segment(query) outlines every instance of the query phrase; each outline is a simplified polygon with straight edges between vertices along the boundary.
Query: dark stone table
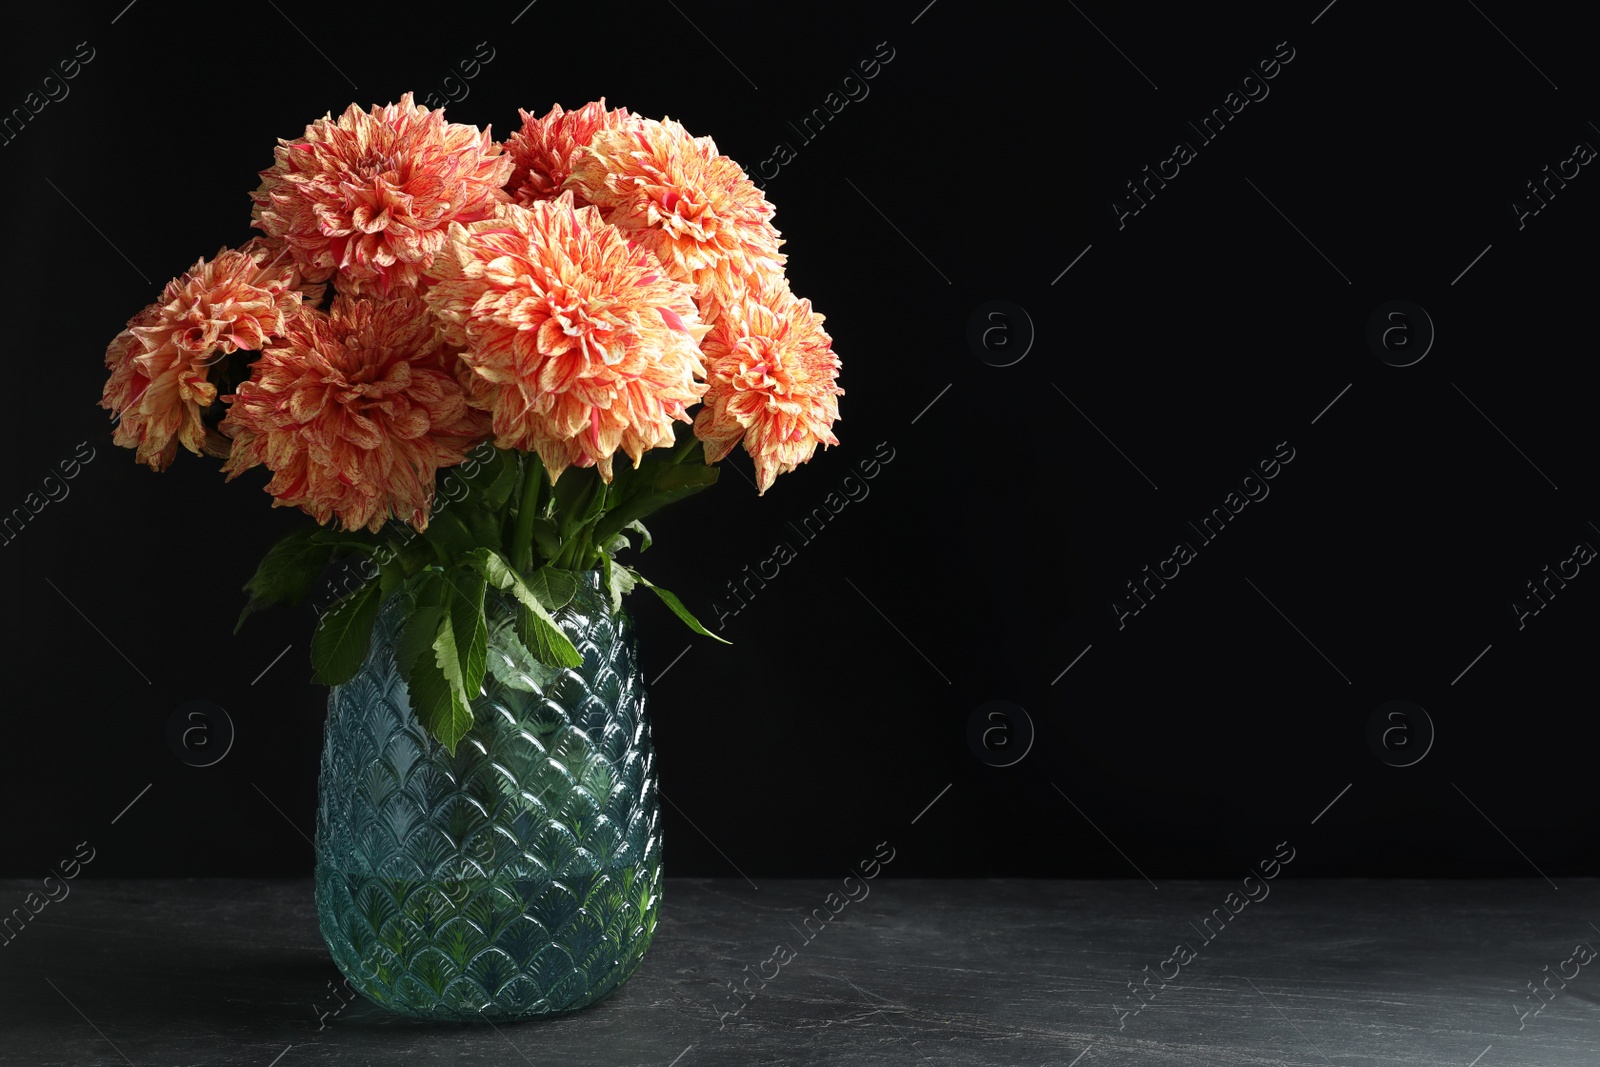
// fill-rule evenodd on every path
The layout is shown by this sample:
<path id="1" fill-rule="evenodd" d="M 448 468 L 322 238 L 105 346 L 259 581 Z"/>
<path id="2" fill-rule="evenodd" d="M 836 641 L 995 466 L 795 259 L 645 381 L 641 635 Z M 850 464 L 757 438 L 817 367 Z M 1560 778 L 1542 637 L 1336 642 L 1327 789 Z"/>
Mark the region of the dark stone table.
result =
<path id="1" fill-rule="evenodd" d="M 573 1016 L 515 1025 L 429 1025 L 394 1017 L 359 999 L 341 1007 L 339 979 L 319 936 L 309 881 L 80 881 L 0 945 L 0 1064 L 179 1066 L 183 1065 L 438 1064 L 689 1067 L 712 1064 L 1139 1065 L 1425 1065 L 1485 1067 L 1600 1064 L 1600 967 L 1574 946 L 1600 942 L 1595 880 L 1455 881 L 1297 880 L 1286 873 L 1257 901 L 1229 895 L 1239 882 L 915 881 L 884 877 L 807 938 L 800 921 L 841 887 L 829 881 L 668 880 L 656 941 L 639 972 L 611 999 Z M 0 881 L 4 910 L 20 905 L 39 883 Z M 761 972 L 771 977 L 741 1008 L 728 986 Z M 779 942 L 795 953 L 782 968 L 770 961 Z M 1530 983 L 1550 991 L 1535 1001 Z"/>

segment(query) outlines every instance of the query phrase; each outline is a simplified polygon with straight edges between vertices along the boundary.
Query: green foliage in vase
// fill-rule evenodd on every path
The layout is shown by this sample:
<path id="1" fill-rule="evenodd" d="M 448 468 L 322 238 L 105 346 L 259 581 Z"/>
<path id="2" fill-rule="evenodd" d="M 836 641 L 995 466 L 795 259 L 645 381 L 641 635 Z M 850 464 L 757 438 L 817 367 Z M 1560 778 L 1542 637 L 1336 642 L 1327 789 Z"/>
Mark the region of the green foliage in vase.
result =
<path id="1" fill-rule="evenodd" d="M 317 527 L 295 531 L 270 548 L 244 589 L 250 595 L 238 624 L 263 607 L 307 599 L 326 567 L 338 560 L 364 556 L 377 576 L 342 597 L 321 614 L 310 647 L 317 682 L 335 687 L 354 677 L 366 657 L 379 608 L 392 596 L 404 597 L 405 619 L 396 653 L 412 706 L 430 733 L 452 753 L 473 726 L 472 702 L 490 669 L 484 599 L 493 590 L 515 598 L 515 643 L 527 659 L 512 676 L 582 665 L 582 655 L 556 623 L 555 613 L 573 599 L 581 571 L 600 570 L 613 613 L 621 611 L 623 594 L 640 585 L 650 590 L 694 632 L 728 643 L 705 628 L 673 593 L 654 584 L 616 556 L 623 551 L 648 549 L 651 537 L 642 520 L 660 508 L 715 484 L 719 470 L 704 463 L 703 444 L 684 426 L 677 447 L 647 451 L 638 469 L 619 463 L 608 485 L 595 467 L 568 467 L 552 486 L 537 454 L 482 446 L 462 466 L 441 472 L 453 491 L 439 494 L 425 530 L 392 520 L 378 532 Z"/>

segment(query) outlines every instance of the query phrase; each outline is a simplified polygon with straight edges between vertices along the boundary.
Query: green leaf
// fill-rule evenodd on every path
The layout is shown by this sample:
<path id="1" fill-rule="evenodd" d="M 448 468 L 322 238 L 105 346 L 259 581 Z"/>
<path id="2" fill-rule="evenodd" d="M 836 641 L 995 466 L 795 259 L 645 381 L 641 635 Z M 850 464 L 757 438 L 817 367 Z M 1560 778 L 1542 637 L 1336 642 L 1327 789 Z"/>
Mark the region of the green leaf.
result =
<path id="1" fill-rule="evenodd" d="M 510 589 L 512 585 L 520 580 L 507 559 L 493 548 L 478 546 L 463 555 L 462 562 L 471 567 L 486 579 L 488 584 L 500 590 Z"/>
<path id="2" fill-rule="evenodd" d="M 623 462 L 616 462 L 613 467 L 613 472 L 610 485 L 613 495 L 619 498 L 630 491 L 634 480 L 637 476 L 637 469 L 631 463 Z M 648 464 L 659 455 L 659 450 L 653 450 L 646 453 L 642 461 L 643 464 Z"/>
<path id="3" fill-rule="evenodd" d="M 251 596 L 234 627 L 235 634 L 250 615 L 266 606 L 303 600 L 310 595 L 318 577 L 333 555 L 334 545 L 317 540 L 323 528 L 314 526 L 295 531 L 272 546 L 265 555 L 252 576 L 243 588 Z"/>
<path id="4" fill-rule="evenodd" d="M 560 629 L 554 618 L 533 588 L 519 576 L 504 557 L 494 550 L 480 547 L 467 554 L 463 559 L 496 588 L 510 591 L 519 603 L 516 621 L 516 635 L 540 662 L 556 666 L 577 667 L 583 663 L 582 655 Z M 548 595 L 553 597 L 560 592 L 561 575 L 571 579 L 569 573 L 551 568 L 540 568 L 548 571 L 544 579 Z"/>
<path id="5" fill-rule="evenodd" d="M 583 656 L 560 629 L 555 620 L 531 595 L 528 600 L 519 600 L 516 622 L 516 635 L 538 660 L 549 665 L 561 667 L 580 667 L 583 663 Z"/>
<path id="6" fill-rule="evenodd" d="M 433 645 L 440 668 L 460 698 L 467 703 L 480 695 L 487 664 L 487 628 L 484 612 L 485 576 L 470 564 L 464 563 L 445 578 L 449 587 L 447 611 Z"/>
<path id="7" fill-rule="evenodd" d="M 568 467 L 556 481 L 552 495 L 554 516 L 560 520 L 562 538 L 568 537 L 581 521 L 584 513 L 592 501 L 596 486 L 600 484 L 597 467 L 584 468 Z"/>
<path id="8" fill-rule="evenodd" d="M 552 518 L 541 516 L 533 520 L 531 531 L 534 544 L 545 559 L 554 559 L 558 557 L 563 546 L 557 525 Z"/>
<path id="9" fill-rule="evenodd" d="M 407 574 L 414 577 L 427 569 L 429 565 L 437 561 L 436 554 L 426 538 L 418 533 L 415 529 L 407 526 L 402 534 L 397 546 L 396 557 Z"/>
<path id="10" fill-rule="evenodd" d="M 675 492 L 686 489 L 700 488 L 715 483 L 720 473 L 720 468 L 713 465 L 656 463 L 640 465 L 634 491 Z"/>
<path id="11" fill-rule="evenodd" d="M 599 482 L 592 493 L 587 496 L 583 507 L 574 512 L 576 521 L 572 529 L 579 530 L 589 527 L 601 517 L 607 508 L 611 490 L 610 486 L 603 482 Z"/>
<path id="12" fill-rule="evenodd" d="M 514 459 L 509 458 L 509 453 L 503 453 L 504 459 L 494 481 L 485 489 L 482 498 L 487 507 L 493 510 L 497 510 L 504 506 L 518 485 L 520 471 Z"/>
<path id="13" fill-rule="evenodd" d="M 406 586 L 406 615 L 400 625 L 400 635 L 395 642 L 395 662 L 403 675 L 410 679 L 411 667 L 426 650 L 431 660 L 434 639 L 438 634 L 438 622 L 445 614 L 445 577 L 436 567 L 416 574 Z"/>
<path id="14" fill-rule="evenodd" d="M 495 545 L 500 543 L 501 535 L 499 519 L 479 504 L 469 499 L 458 505 L 460 516 L 472 535 L 474 545 Z"/>
<path id="15" fill-rule="evenodd" d="M 519 468 L 515 452 L 491 447 L 492 451 L 490 455 L 481 458 L 475 453 L 469 453 L 468 460 L 463 466 L 462 475 L 471 489 L 472 495 L 490 511 L 497 511 L 506 503 L 519 481 Z"/>
<path id="16" fill-rule="evenodd" d="M 695 632 L 714 639 L 722 643 L 731 645 L 731 642 L 707 630 L 683 604 L 675 594 L 652 583 L 641 575 L 630 571 L 638 583 L 652 590 L 672 612 Z"/>
<path id="17" fill-rule="evenodd" d="M 473 716 L 470 705 L 462 700 L 439 666 L 434 655 L 423 653 L 416 657 L 406 675 L 409 701 L 420 722 L 453 756 L 460 740 L 472 728 Z M 441 611 L 439 617 L 448 625 L 448 616 Z"/>
<path id="18" fill-rule="evenodd" d="M 459 560 L 482 542 L 471 530 L 456 509 L 442 509 L 431 517 L 429 524 L 423 535 L 441 553 L 452 562 Z"/>
<path id="19" fill-rule="evenodd" d="M 319 527 L 314 528 L 309 539 L 312 543 L 331 546 L 337 549 L 358 551 L 370 555 L 375 554 L 384 542 L 382 537 L 365 529 L 348 531 L 335 527 Z"/>
<path id="20" fill-rule="evenodd" d="M 716 483 L 720 472 L 715 466 L 656 463 L 641 465 L 627 492 L 623 496 L 612 495 L 609 508 L 596 524 L 594 531 L 596 540 L 603 542 L 612 535 L 669 503 L 682 499 Z"/>
<path id="21" fill-rule="evenodd" d="M 652 543 L 652 539 L 650 533 L 641 521 L 635 520 L 627 523 L 624 529 L 634 530 L 640 535 L 641 539 L 639 550 L 642 553 L 648 549 Z"/>
<path id="22" fill-rule="evenodd" d="M 634 588 L 638 576 L 626 566 L 616 563 L 608 553 L 602 553 L 600 558 L 604 583 L 608 591 L 613 615 L 620 610 L 623 596 Z"/>
<path id="23" fill-rule="evenodd" d="M 489 656 L 489 670 L 501 683 L 511 688 L 526 692 L 540 691 L 554 680 L 560 669 L 540 662 L 536 659 L 523 642 L 519 640 L 507 642 L 497 647 L 497 651 Z"/>
<path id="24" fill-rule="evenodd" d="M 345 683 L 357 673 L 366 657 L 373 627 L 380 604 L 379 583 L 368 582 L 340 601 L 322 616 L 311 640 L 311 655 L 315 679 L 318 683 L 331 686 Z"/>
<path id="25" fill-rule="evenodd" d="M 576 594 L 578 586 L 577 578 L 572 572 L 546 564 L 534 572 L 527 580 L 527 587 L 542 606 L 552 613 L 557 611 L 571 601 Z"/>
<path id="26" fill-rule="evenodd" d="M 404 566 L 400 559 L 398 554 L 391 554 L 387 560 L 379 564 L 379 574 L 380 602 L 387 599 L 392 592 L 403 585 L 407 578 Z"/>
<path id="27" fill-rule="evenodd" d="M 418 657 L 426 653 L 431 663 L 433 657 L 432 648 L 445 612 L 443 607 L 437 605 L 415 606 L 404 621 L 396 645 L 396 661 L 408 678 L 411 667 Z"/>

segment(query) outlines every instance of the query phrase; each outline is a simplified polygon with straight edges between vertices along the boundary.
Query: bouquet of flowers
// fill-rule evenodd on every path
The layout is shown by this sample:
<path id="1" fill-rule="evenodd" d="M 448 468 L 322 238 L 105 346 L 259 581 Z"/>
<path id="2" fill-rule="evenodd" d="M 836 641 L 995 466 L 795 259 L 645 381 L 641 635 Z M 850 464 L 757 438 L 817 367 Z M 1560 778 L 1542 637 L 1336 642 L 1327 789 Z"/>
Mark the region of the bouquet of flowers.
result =
<path id="1" fill-rule="evenodd" d="M 583 658 L 552 617 L 573 596 L 579 572 L 599 570 L 614 612 L 636 584 L 650 589 L 694 631 L 712 637 L 676 597 L 615 556 L 651 544 L 642 518 L 715 482 L 718 462 L 741 444 L 753 460 L 759 492 L 836 440 L 839 362 L 818 313 L 789 290 L 772 207 L 736 163 L 671 119 L 651 120 L 599 102 L 533 117 L 502 144 L 405 94 L 398 104 L 325 116 L 279 146 L 253 197 L 252 224 L 265 235 L 196 262 L 111 341 L 102 403 L 117 419 L 113 440 L 157 472 L 183 449 L 222 460 L 227 479 L 264 465 L 274 506 L 298 506 L 317 521 L 272 546 L 249 582 L 242 621 L 260 607 L 307 598 L 330 562 L 359 556 L 375 576 L 321 613 L 310 651 L 318 682 L 337 686 L 360 670 L 380 604 L 398 592 L 408 598 L 400 664 L 417 717 L 451 752 L 469 729 L 486 668 L 484 598 L 490 586 L 516 598 L 518 640 L 545 666 L 579 666 Z M 444 469 L 456 467 L 460 495 L 437 492 Z"/>

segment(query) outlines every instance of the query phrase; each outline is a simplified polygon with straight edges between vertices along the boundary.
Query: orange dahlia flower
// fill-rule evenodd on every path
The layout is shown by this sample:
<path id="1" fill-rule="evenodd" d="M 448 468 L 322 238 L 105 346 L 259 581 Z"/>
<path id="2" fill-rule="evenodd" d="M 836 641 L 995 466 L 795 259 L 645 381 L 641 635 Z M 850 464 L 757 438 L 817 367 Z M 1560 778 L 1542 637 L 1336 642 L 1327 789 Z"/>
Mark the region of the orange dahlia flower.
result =
<path id="1" fill-rule="evenodd" d="M 225 455 L 226 441 L 204 427 L 201 414 L 215 402 L 218 390 L 209 380 L 210 368 L 238 350 L 259 350 L 299 308 L 303 298 L 320 299 L 321 286 L 304 286 L 295 263 L 268 240 L 254 239 L 238 250 L 223 249 L 211 260 L 200 259 L 188 272 L 166 284 L 159 302 L 147 306 L 110 342 L 104 359 L 111 372 L 99 404 L 121 418 L 112 437 L 115 444 L 136 449 L 136 460 L 160 472 L 170 464 L 180 443 L 192 452 Z"/>
<path id="2" fill-rule="evenodd" d="M 412 286 L 444 242 L 449 224 L 486 218 L 509 196 L 502 188 L 515 165 L 485 129 L 446 122 L 442 111 L 415 105 L 409 92 L 397 103 L 363 113 L 353 103 L 336 121 L 327 116 L 306 127 L 303 137 L 279 141 L 273 166 L 261 172 L 262 182 L 254 194 L 253 223 L 270 235 L 284 237 L 307 277 L 320 282 L 338 271 L 339 288 L 369 296 Z"/>
<path id="3" fill-rule="evenodd" d="M 437 281 L 423 294 L 449 341 L 464 348 L 461 359 L 470 369 L 468 391 L 472 404 L 492 413 L 497 446 L 537 451 L 554 482 L 567 466 L 598 466 L 605 481 L 611 480 L 612 457 L 620 447 L 637 466 L 645 450 L 673 444 L 672 421 L 691 422 L 686 410 L 706 389 L 698 344 L 708 328 L 699 322 L 691 285 L 671 280 L 651 253 L 633 246 L 592 207 L 576 208 L 570 192 L 556 200 L 503 207 L 498 218 L 452 228 L 450 249 L 437 258 L 429 274 Z"/>
<path id="4" fill-rule="evenodd" d="M 588 146 L 598 132 L 638 126 L 641 120 L 623 108 L 606 110 L 604 97 L 575 111 L 564 111 L 558 103 L 541 119 L 519 109 L 523 127 L 505 141 L 505 149 L 515 162 L 515 167 L 507 186 L 520 204 L 528 205 L 536 201 L 557 198 L 569 174 L 577 149 Z M 580 207 L 589 203 L 581 197 L 575 197 L 575 204 Z"/>
<path id="5" fill-rule="evenodd" d="M 783 242 L 771 221 L 774 209 L 734 160 L 719 154 L 712 138 L 691 136 L 680 123 L 645 119 L 625 127 L 597 132 L 588 146 L 577 149 L 566 187 L 602 209 L 606 221 L 620 228 L 655 254 L 673 279 L 693 282 L 704 321 L 714 322 L 721 309 L 733 303 L 752 275 L 779 271 L 786 257 L 776 249 Z"/>
<path id="6" fill-rule="evenodd" d="M 764 493 L 779 474 L 789 472 L 810 459 L 819 443 L 827 446 L 839 444 L 830 427 L 839 417 L 837 397 L 844 392 L 835 384 L 841 365 L 831 348 L 831 337 L 822 329 L 823 316 L 812 311 L 809 300 L 797 300 L 782 281 L 753 286 L 721 315 L 703 342 L 709 388 L 695 420 L 695 433 L 703 440 L 707 462 L 718 462 L 742 441 L 754 462 L 759 493 Z"/>
<path id="7" fill-rule="evenodd" d="M 403 291 L 386 301 L 338 293 L 329 312 L 303 310 L 288 321 L 282 341 L 264 350 L 236 394 L 223 398 L 232 405 L 220 428 L 234 439 L 225 470 L 229 478 L 262 463 L 274 472 L 266 488 L 277 506 L 299 506 L 323 524 L 335 515 L 348 530 L 378 530 L 394 516 L 426 529 L 438 469 L 458 464 L 488 433 L 488 419 L 470 408 L 452 370 L 456 353 L 438 337 L 420 297 Z"/>

